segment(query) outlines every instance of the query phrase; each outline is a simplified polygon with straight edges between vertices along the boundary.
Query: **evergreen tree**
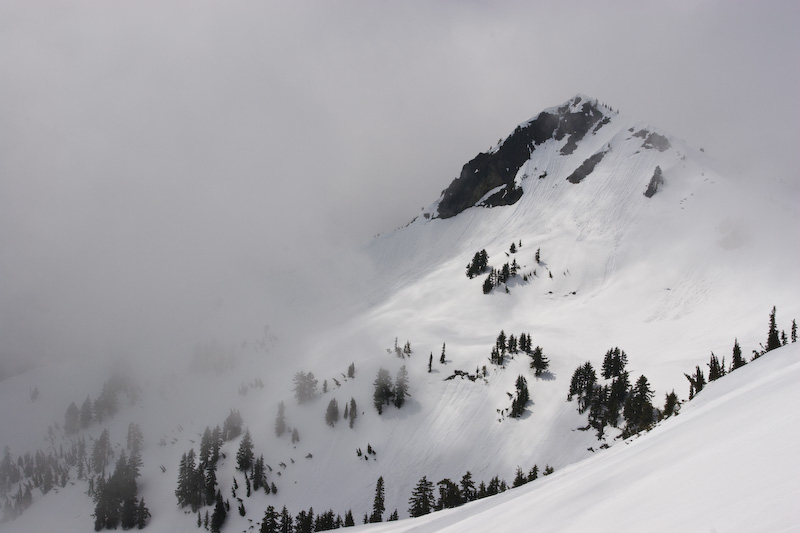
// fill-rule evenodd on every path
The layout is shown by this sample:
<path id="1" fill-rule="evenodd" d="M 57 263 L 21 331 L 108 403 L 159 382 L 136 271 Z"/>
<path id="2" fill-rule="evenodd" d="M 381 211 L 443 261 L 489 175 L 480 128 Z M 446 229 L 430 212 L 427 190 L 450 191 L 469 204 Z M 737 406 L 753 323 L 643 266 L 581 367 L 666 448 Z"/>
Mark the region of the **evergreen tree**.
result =
<path id="1" fill-rule="evenodd" d="M 211 533 L 219 533 L 227 518 L 227 512 L 226 507 L 222 499 L 221 492 L 218 490 L 216 497 L 215 505 L 209 525 Z"/>
<path id="2" fill-rule="evenodd" d="M 394 404 L 398 409 L 402 407 L 408 394 L 408 374 L 405 365 L 403 365 L 398 372 L 395 382 L 394 391 Z"/>
<path id="3" fill-rule="evenodd" d="M 714 381 L 725 375 L 725 368 L 724 357 L 721 362 L 712 351 L 710 358 L 710 360 L 708 364 L 709 368 L 709 373 L 708 378 L 709 382 Z"/>
<path id="4" fill-rule="evenodd" d="M 217 484 L 216 471 L 217 467 L 215 462 L 210 462 L 206 471 L 204 483 L 204 505 L 214 505 L 216 492 L 218 489 Z"/>
<path id="5" fill-rule="evenodd" d="M 339 409 L 337 400 L 334 397 L 329 403 L 326 411 L 325 420 L 328 425 L 332 427 L 338 422 L 339 418 Z"/>
<path id="6" fill-rule="evenodd" d="M 791 332 L 790 337 L 791 335 L 791 342 L 793 343 L 797 342 L 797 326 L 796 319 L 793 319 L 792 323 Z"/>
<path id="7" fill-rule="evenodd" d="M 351 396 L 350 405 L 350 416 L 349 423 L 351 430 L 353 427 L 358 414 L 355 400 Z"/>
<path id="8" fill-rule="evenodd" d="M 305 373 L 301 371 L 296 374 L 294 378 L 294 392 L 299 404 L 304 403 L 315 396 L 317 388 L 317 381 L 312 372 Z"/>
<path id="9" fill-rule="evenodd" d="M 240 442 L 240 444 L 236 456 L 237 466 L 237 470 L 244 472 L 247 472 L 252 467 L 254 460 L 254 450 L 253 452 L 254 445 L 248 428 Z"/>
<path id="10" fill-rule="evenodd" d="M 355 526 L 354 520 L 353 517 L 352 512 L 349 508 L 345 515 L 344 526 L 346 527 L 350 527 Z"/>
<path id="11" fill-rule="evenodd" d="M 509 416 L 513 418 L 517 418 L 521 416 L 524 411 L 526 406 L 529 401 L 529 393 L 527 387 L 527 380 L 520 374 L 515 382 L 516 392 L 512 401 L 512 404 Z"/>
<path id="12" fill-rule="evenodd" d="M 537 465 L 534 465 L 532 469 L 529 472 L 527 482 L 531 482 L 537 479 L 539 470 Z"/>
<path id="13" fill-rule="evenodd" d="M 448 508 L 456 508 L 464 503 L 458 486 L 446 477 L 437 483 L 439 490 L 439 498 L 435 506 L 437 510 Z"/>
<path id="14" fill-rule="evenodd" d="M 474 482 L 472 478 L 471 472 L 467 471 L 462 477 L 460 484 L 460 490 L 463 500 L 467 502 L 474 500 L 476 497 L 476 490 Z"/>
<path id="15" fill-rule="evenodd" d="M 567 400 L 571 401 L 573 396 L 577 396 L 578 400 L 578 409 L 579 413 L 583 413 L 590 405 L 595 393 L 595 389 L 597 378 L 593 367 L 588 360 L 585 364 L 577 368 L 572 377 Z"/>
<path id="16" fill-rule="evenodd" d="M 291 515 L 285 506 L 283 506 L 280 516 L 279 529 L 279 533 L 292 533 L 293 519 Z"/>
<path id="17" fill-rule="evenodd" d="M 663 412 L 663 417 L 667 418 L 678 413 L 680 407 L 678 398 L 674 391 L 666 395 L 665 404 Z"/>
<path id="18" fill-rule="evenodd" d="M 299 432 L 298 432 L 297 428 L 293 428 L 292 435 L 291 439 L 293 444 L 298 443 L 300 440 Z"/>
<path id="19" fill-rule="evenodd" d="M 325 394 L 328 392 L 328 383 L 326 378 L 323 382 L 322 392 Z"/>
<path id="20" fill-rule="evenodd" d="M 684 374 L 687 379 L 690 383 L 689 400 L 693 399 L 696 393 L 699 393 L 704 387 L 706 383 L 705 378 L 702 371 L 698 365 L 694 375 Z"/>
<path id="21" fill-rule="evenodd" d="M 431 351 L 428 364 L 428 373 L 431 373 L 432 371 L 432 366 L 433 356 Z"/>
<path id="22" fill-rule="evenodd" d="M 732 361 L 731 366 L 731 371 L 738 369 L 746 364 L 746 360 L 742 356 L 742 352 L 737 339 L 735 339 L 735 343 L 733 349 Z"/>
<path id="23" fill-rule="evenodd" d="M 653 393 L 645 376 L 642 375 L 637 381 L 626 400 L 623 413 L 626 423 L 626 428 L 622 435 L 628 436 L 647 428 L 653 421 L 653 407 L 651 402 Z"/>
<path id="24" fill-rule="evenodd" d="M 627 362 L 627 356 L 625 352 L 618 347 L 614 347 L 606 352 L 601 369 L 601 374 L 604 379 L 610 379 L 614 377 L 618 377 L 625 369 Z"/>
<path id="25" fill-rule="evenodd" d="M 767 352 L 772 350 L 781 346 L 781 344 L 776 324 L 776 309 L 774 306 L 770 314 L 769 323 L 768 337 L 766 347 Z"/>
<path id="26" fill-rule="evenodd" d="M 64 430 L 66 435 L 71 435 L 78 432 L 80 428 L 80 412 L 77 406 L 74 402 L 71 402 L 66 411 L 64 423 Z"/>
<path id="27" fill-rule="evenodd" d="M 253 491 L 258 491 L 260 488 L 265 487 L 265 492 L 268 489 L 265 463 L 263 455 L 260 455 L 259 458 L 254 461 L 251 473 L 251 477 L 253 484 Z"/>
<path id="28" fill-rule="evenodd" d="M 348 378 L 354 378 L 355 372 L 355 367 L 354 363 L 351 363 L 348 368 L 348 370 L 347 374 Z"/>
<path id="29" fill-rule="evenodd" d="M 130 423 L 128 427 L 128 431 L 126 441 L 126 449 L 133 455 L 140 455 L 142 443 L 143 443 L 143 435 L 138 424 Z"/>
<path id="30" fill-rule="evenodd" d="M 224 441 L 229 441 L 238 437 L 241 433 L 241 429 L 243 424 L 243 420 L 238 410 L 231 409 L 223 424 L 222 433 L 222 437 Z"/>
<path id="31" fill-rule="evenodd" d="M 539 264 L 541 263 L 540 258 L 540 248 L 537 248 L 537 250 L 535 256 L 535 260 L 537 264 Z"/>
<path id="32" fill-rule="evenodd" d="M 91 423 L 93 410 L 93 406 L 89 396 L 87 394 L 87 397 L 83 403 L 80 410 L 80 424 L 83 429 L 87 428 Z"/>
<path id="33" fill-rule="evenodd" d="M 281 437 L 286 430 L 285 407 L 283 401 L 280 401 L 278 407 L 278 411 L 275 424 L 275 431 L 277 437 Z"/>
<path id="34" fill-rule="evenodd" d="M 392 522 L 390 521 L 395 521 L 399 520 L 399 517 L 397 509 L 395 509 L 390 515 L 387 521 Z"/>
<path id="35" fill-rule="evenodd" d="M 443 343 L 442 351 L 440 357 L 440 361 L 439 359 L 440 364 L 446 364 L 446 361 L 445 356 L 446 358 L 445 351 L 445 343 Z"/>
<path id="36" fill-rule="evenodd" d="M 137 511 L 136 524 L 138 529 L 144 529 L 149 521 L 151 514 L 149 510 L 146 506 L 143 497 L 139 501 Z"/>
<path id="37" fill-rule="evenodd" d="M 116 413 L 118 409 L 118 402 L 116 388 L 112 385 L 110 381 L 106 381 L 103 386 L 100 394 L 93 405 L 95 418 L 102 423 L 103 419 L 107 417 L 113 417 Z"/>
<path id="38" fill-rule="evenodd" d="M 471 279 L 484 272 L 488 265 L 488 255 L 485 250 L 481 250 L 474 255 L 471 261 L 467 264 L 466 273 L 467 277 Z"/>
<path id="39" fill-rule="evenodd" d="M 380 368 L 374 383 L 374 388 L 373 403 L 379 415 L 382 414 L 383 406 L 387 405 L 391 402 L 393 394 L 391 380 L 389 373 L 386 369 Z"/>
<path id="40" fill-rule="evenodd" d="M 412 493 L 412 496 L 409 500 L 409 512 L 410 516 L 415 517 L 422 516 L 431 512 L 433 507 L 434 501 L 433 484 L 426 479 L 425 475 L 416 486 Z"/>
<path id="41" fill-rule="evenodd" d="M 108 463 L 108 456 L 112 453 L 108 430 L 104 429 L 99 438 L 94 442 L 92 453 L 92 465 L 96 473 L 103 473 Z"/>
<path id="42" fill-rule="evenodd" d="M 384 480 L 383 480 L 382 476 L 377 479 L 372 513 L 369 518 L 369 523 L 375 523 L 382 522 L 382 516 L 385 510 Z"/>
<path id="43" fill-rule="evenodd" d="M 266 510 L 262 521 L 260 529 L 260 533 L 277 533 L 279 525 L 278 524 L 278 516 L 279 516 L 272 505 L 269 505 Z"/>
<path id="44" fill-rule="evenodd" d="M 530 368 L 535 370 L 535 376 L 540 376 L 549 369 L 549 362 L 548 358 L 544 355 L 541 347 L 537 346 L 530 355 L 531 359 Z"/>
<path id="45" fill-rule="evenodd" d="M 516 488 L 528 482 L 527 477 L 519 466 L 517 466 L 515 477 L 512 484 L 512 487 Z"/>
<path id="46" fill-rule="evenodd" d="M 493 282 L 493 276 L 491 275 L 494 273 L 494 269 L 492 269 L 492 273 L 488 276 L 487 277 L 483 283 L 482 288 L 484 294 L 489 294 L 495 286 Z"/>

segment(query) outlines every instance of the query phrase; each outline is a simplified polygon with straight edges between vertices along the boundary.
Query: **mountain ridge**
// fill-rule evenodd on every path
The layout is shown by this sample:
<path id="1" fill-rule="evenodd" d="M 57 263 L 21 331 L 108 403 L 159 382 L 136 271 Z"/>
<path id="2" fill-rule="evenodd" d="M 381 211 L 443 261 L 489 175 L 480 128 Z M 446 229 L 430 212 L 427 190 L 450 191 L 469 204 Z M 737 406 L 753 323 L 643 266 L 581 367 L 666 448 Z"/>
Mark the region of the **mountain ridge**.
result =
<path id="1" fill-rule="evenodd" d="M 115 418 L 84 428 L 78 435 L 91 443 L 105 426 L 120 449 L 127 423 L 142 422 L 145 437 L 141 489 L 153 512 L 154 530 L 195 531 L 194 517 L 178 507 L 174 492 L 181 454 L 196 448 L 205 426 L 220 425 L 231 408 L 240 412 L 256 443 L 256 455 L 264 454 L 279 494 L 244 497 L 246 517 L 230 516 L 226 531 L 249 528 L 269 505 L 354 512 L 357 520 L 370 508 L 377 478 L 385 478 L 387 510 L 406 516 L 408 498 L 418 478 L 457 480 L 468 470 L 478 482 L 497 476 L 509 480 L 516 467 L 553 466 L 556 471 L 594 454 L 603 444 L 618 445 L 618 429 L 610 428 L 599 442 L 574 404 L 566 401 L 570 374 L 587 360 L 599 367 L 603 352 L 616 345 L 628 352 L 631 376 L 646 375 L 656 393 L 655 405 L 671 390 L 686 391 L 685 373 L 708 360 L 708 350 L 726 354 L 737 337 L 747 353 L 763 340 L 764 325 L 757 318 L 775 304 L 783 317 L 798 315 L 798 303 L 786 295 L 785 284 L 797 266 L 790 255 L 759 262 L 771 249 L 769 217 L 756 224 L 741 216 L 763 216 L 764 208 L 714 169 L 711 159 L 671 136 L 615 113 L 607 123 L 570 144 L 575 133 L 546 137 L 499 186 L 523 191 L 513 203 L 487 208 L 475 204 L 498 193 L 489 189 L 455 216 L 438 217 L 439 199 L 406 227 L 375 238 L 357 256 L 365 265 L 352 298 L 358 305 L 338 305 L 346 314 L 335 327 L 324 328 L 301 316 L 302 339 L 283 336 L 267 341 L 265 332 L 254 332 L 251 338 L 201 344 L 181 356 L 168 355 L 169 368 L 129 369 L 143 389 L 136 404 L 123 406 Z M 37 446 L 46 430 L 50 450 L 73 441 L 60 427 L 64 406 L 100 392 L 107 368 L 35 369 L 0 383 L 0 419 L 28 429 L 0 439 L 0 446 L 13 442 L 15 456 Z M 547 376 L 535 376 L 525 353 L 509 357 L 502 366 L 490 363 L 491 350 L 499 334 L 529 333 L 551 361 Z M 380 368 L 396 376 L 404 365 L 409 373 L 409 398 L 401 409 L 388 405 L 380 415 L 373 406 L 373 381 Z M 84 531 L 91 522 L 91 500 L 79 489 L 86 481 L 71 478 L 64 490 L 86 505 L 63 523 L 63 531 Z M 245 485 L 233 462 L 240 436 L 224 444 L 218 479 L 222 494 L 232 494 L 234 476 Z M 293 399 L 292 382 L 297 373 L 311 371 L 329 387 L 301 405 Z M 335 397 L 341 407 L 356 399 L 359 416 L 352 429 L 340 421 L 334 428 L 325 424 L 325 404 Z M 507 416 L 517 376 L 527 377 L 531 401 L 519 419 Z M 299 432 L 299 444 L 274 433 L 274 422 L 279 400 L 285 402 L 288 425 Z M 512 262 L 518 266 L 517 275 L 482 291 L 483 279 Z M 483 248 L 488 254 L 487 271 L 473 278 L 466 276 L 466 264 Z M 577 184 L 567 178 L 598 152 L 604 154 Z M 645 194 L 657 168 L 662 169 L 664 182 L 650 199 Z M 49 513 L 38 505 L 56 497 L 37 494 L 30 512 Z M 398 356 L 391 344 L 409 341 L 413 353 Z M 27 399 L 34 386 L 43 392 L 35 403 Z M 795 235 L 798 225 L 785 225 L 786 238 Z M 355 377 L 345 374 L 353 362 Z M 589 103 L 581 97 L 575 110 Z"/>

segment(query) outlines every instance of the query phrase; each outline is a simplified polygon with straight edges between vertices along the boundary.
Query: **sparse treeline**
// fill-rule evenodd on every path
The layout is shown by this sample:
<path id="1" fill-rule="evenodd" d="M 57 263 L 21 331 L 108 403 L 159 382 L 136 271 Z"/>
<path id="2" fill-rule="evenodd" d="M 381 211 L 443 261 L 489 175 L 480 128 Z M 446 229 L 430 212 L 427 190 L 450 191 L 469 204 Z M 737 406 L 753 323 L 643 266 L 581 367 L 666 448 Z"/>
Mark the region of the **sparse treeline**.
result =
<path id="1" fill-rule="evenodd" d="M 712 351 L 708 364 L 708 380 L 699 364 L 691 374 L 684 374 L 690 384 L 689 395 L 689 400 L 693 399 L 696 394 L 703 390 L 707 383 L 714 381 L 747 364 L 737 338 L 732 349 L 730 366 L 725 365 L 725 357 L 719 359 Z M 790 338 L 792 343 L 797 342 L 797 328 L 796 319 L 793 318 L 789 338 L 784 330 L 778 331 L 776 317 L 776 306 L 772 307 L 769 317 L 766 345 L 761 343 L 758 350 L 753 349 L 751 361 L 758 359 L 770 351 L 789 343 Z"/>
<path id="2" fill-rule="evenodd" d="M 97 398 L 93 402 L 88 394 L 79 409 L 75 402 L 70 403 L 64 415 L 64 433 L 69 436 L 77 433 L 82 429 L 87 429 L 94 421 L 101 423 L 106 419 L 114 417 L 119 409 L 119 394 L 124 393 L 131 404 L 135 403 L 141 395 L 140 387 L 129 378 L 118 375 L 114 375 L 105 381 Z"/>
<path id="3" fill-rule="evenodd" d="M 497 286 L 506 285 L 505 291 L 509 292 L 507 284 L 509 280 L 519 275 L 522 268 L 518 263 L 515 258 L 510 261 L 497 268 L 489 266 L 489 257 L 485 249 L 476 252 L 466 267 L 466 276 L 471 279 L 489 271 L 482 285 L 483 294 L 490 294 Z M 519 243 L 513 242 L 505 254 L 507 257 L 518 252 L 522 245 L 521 239 Z M 524 282 L 529 281 L 531 277 L 537 276 L 535 269 L 533 272 L 524 273 L 522 277 Z M 541 250 L 537 249 L 535 255 L 535 261 L 537 265 L 541 265 Z M 552 278 L 552 272 L 549 277 Z"/>
<path id="4" fill-rule="evenodd" d="M 497 475 L 490 479 L 488 483 L 482 481 L 476 485 L 471 472 L 467 471 L 458 483 L 454 482 L 448 478 L 443 479 L 435 484 L 428 480 L 424 475 L 415 486 L 409 499 L 408 513 L 413 517 L 422 516 L 431 512 L 444 509 L 457 507 L 469 502 L 498 494 L 507 490 L 510 486 Z M 518 467 L 513 487 L 517 487 L 537 479 L 539 475 L 539 467 L 535 465 L 526 474 Z M 542 475 L 548 475 L 555 470 L 547 464 Z"/>
<path id="5" fill-rule="evenodd" d="M 121 527 L 127 529 L 145 526 L 151 516 L 142 499 L 137 499 L 136 482 L 141 464 L 142 432 L 137 424 L 129 424 L 126 446 L 117 457 L 116 466 L 113 462 L 115 455 L 108 429 L 103 429 L 89 449 L 85 436 L 75 435 L 95 422 L 102 422 L 115 415 L 119 408 L 119 394 L 125 394 L 129 402 L 134 403 L 139 397 L 139 388 L 132 380 L 115 375 L 105 381 L 100 393 L 93 403 L 88 395 L 80 408 L 72 401 L 67 409 L 62 427 L 58 423 L 48 426 L 46 438 L 51 448 L 47 453 L 40 450 L 25 453 L 14 459 L 8 446 L 4 448 L 0 465 L 0 498 L 2 502 L 2 521 L 17 518 L 33 503 L 35 491 L 45 494 L 58 487 L 64 487 L 73 480 L 85 481 L 88 485 L 87 494 L 93 497 L 95 504 L 95 526 L 100 529 Z M 69 441 L 56 446 L 56 438 L 63 429 L 62 436 L 71 437 Z M 107 475 L 107 471 L 115 465 L 113 472 Z"/>
<path id="6" fill-rule="evenodd" d="M 534 370 L 537 378 L 549 370 L 549 360 L 544 354 L 543 349 L 539 346 L 533 347 L 531 337 L 529 333 L 521 333 L 518 338 L 512 334 L 508 336 L 501 330 L 491 351 L 489 358 L 491 363 L 500 366 L 504 366 L 506 355 L 513 357 L 517 354 L 523 353 L 531 357 L 530 368 Z"/>
<path id="7" fill-rule="evenodd" d="M 221 453 L 221 447 L 226 442 L 234 439 L 241 435 L 243 421 L 238 411 L 231 410 L 222 427 L 218 425 L 213 429 L 206 427 L 201 438 L 199 453 L 196 454 L 194 448 L 183 454 L 179 465 L 178 480 L 175 494 L 181 507 L 190 507 L 192 511 L 198 513 L 198 527 L 203 524 L 212 531 L 220 531 L 230 509 L 230 502 L 222 497 L 217 478 L 217 466 Z M 244 474 L 247 497 L 251 496 L 252 492 L 262 490 L 267 494 L 277 494 L 277 487 L 267 479 L 267 471 L 272 469 L 265 463 L 263 455 L 256 457 L 254 451 L 254 444 L 249 429 L 245 429 L 236 454 L 236 469 Z M 235 476 L 231 495 L 238 501 L 240 515 L 246 513 L 242 499 L 237 497 L 238 483 Z M 213 505 L 213 510 L 211 515 L 207 510 L 203 519 L 200 508 Z M 282 402 L 278 412 L 282 414 Z"/>

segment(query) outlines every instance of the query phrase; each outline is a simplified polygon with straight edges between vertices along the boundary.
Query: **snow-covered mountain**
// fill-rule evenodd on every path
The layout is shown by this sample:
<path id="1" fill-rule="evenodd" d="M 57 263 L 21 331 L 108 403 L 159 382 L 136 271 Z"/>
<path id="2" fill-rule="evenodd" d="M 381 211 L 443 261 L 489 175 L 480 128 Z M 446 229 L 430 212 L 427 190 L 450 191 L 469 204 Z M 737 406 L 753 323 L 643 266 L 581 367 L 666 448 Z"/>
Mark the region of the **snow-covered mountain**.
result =
<path id="1" fill-rule="evenodd" d="M 766 341 L 767 313 L 776 305 L 779 328 L 787 331 L 800 310 L 794 273 L 798 257 L 798 207 L 774 201 L 753 183 L 721 174 L 706 153 L 648 125 L 637 122 L 588 97 L 578 96 L 519 125 L 507 139 L 470 161 L 440 197 L 404 228 L 379 236 L 358 252 L 365 267 L 349 300 L 334 304 L 343 310 L 337 324 L 323 328 L 297 317 L 307 335 L 301 339 L 266 330 L 234 343 L 205 343 L 192 348 L 187 356 L 169 354 L 160 368 L 138 368 L 134 361 L 101 368 L 71 363 L 36 368 L 0 382 L 0 447 L 8 446 L 13 459 L 39 449 L 58 457 L 81 437 L 89 448 L 106 428 L 117 453 L 125 446 L 129 423 L 138 423 L 144 436 L 139 490 L 153 513 L 148 527 L 158 531 L 196 531 L 196 514 L 179 508 L 175 493 L 181 454 L 198 448 L 204 428 L 222 424 L 233 408 L 239 411 L 254 440 L 256 456 L 263 454 L 278 493 L 244 495 L 245 476 L 234 467 L 240 436 L 223 444 L 217 476 L 222 495 L 232 503 L 225 531 L 256 529 L 268 504 L 278 509 L 353 512 L 357 524 L 371 511 L 377 478 L 385 480 L 386 517 L 395 509 L 406 518 L 410 494 L 420 478 L 460 480 L 468 470 L 477 484 L 497 476 L 510 483 L 517 468 L 554 467 L 557 474 L 546 484 L 575 483 L 574 463 L 595 456 L 622 456 L 618 429 L 608 427 L 602 440 L 586 430 L 587 416 L 566 400 L 573 371 L 588 360 L 599 370 L 605 352 L 616 345 L 626 351 L 632 381 L 644 374 L 655 391 L 655 407 L 673 390 L 686 400 L 689 385 L 683 374 L 707 363 L 710 350 L 728 361 L 736 337 L 747 356 Z M 9 531 L 43 530 L 86 531 L 94 526 L 87 482 L 59 457 L 67 476 L 46 494 L 33 486 L 31 508 L 0 527 Z M 68 436 L 63 432 L 67 405 L 97 398 L 112 372 L 128 378 L 118 414 Z M 508 335 L 528 334 L 550 361 L 549 371 L 535 377 L 526 353 L 508 354 L 502 366 L 488 361 L 501 331 Z M 409 375 L 409 396 L 402 407 L 387 406 L 380 415 L 373 406 L 373 384 L 381 367 L 394 379 L 404 365 Z M 300 405 L 294 398 L 292 379 L 299 372 L 313 372 L 320 384 L 315 398 Z M 342 410 L 355 399 L 358 415 L 351 429 L 346 419 L 331 427 L 324 422 L 329 401 L 335 398 Z M 526 378 L 531 400 L 519 419 L 508 416 L 518 375 Z M 284 401 L 288 427 L 298 430 L 299 442 L 291 442 L 290 431 L 278 437 L 274 428 L 279 401 Z M 487 270 L 470 279 L 466 267 L 482 249 L 488 256 Z M 508 275 L 488 291 L 484 287 L 491 268 L 501 272 L 507 263 Z M 231 489 L 236 477 L 246 514 L 239 516 Z M 6 490 L 9 503 L 20 489 L 18 483 Z M 501 497 L 506 501 L 523 491 L 516 490 Z"/>

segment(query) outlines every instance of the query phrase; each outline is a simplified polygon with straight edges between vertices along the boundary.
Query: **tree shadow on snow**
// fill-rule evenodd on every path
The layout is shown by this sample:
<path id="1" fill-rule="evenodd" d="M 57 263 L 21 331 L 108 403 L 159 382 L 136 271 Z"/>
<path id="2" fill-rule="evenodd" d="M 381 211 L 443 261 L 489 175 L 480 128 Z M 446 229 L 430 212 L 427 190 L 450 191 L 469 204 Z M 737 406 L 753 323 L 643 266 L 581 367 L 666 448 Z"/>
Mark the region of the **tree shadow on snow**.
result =
<path id="1" fill-rule="evenodd" d="M 384 406 L 382 415 L 379 417 L 389 420 L 401 420 L 417 414 L 421 412 L 421 403 L 411 398 L 407 397 L 403 405 L 400 409 L 396 408 L 394 405 Z"/>

